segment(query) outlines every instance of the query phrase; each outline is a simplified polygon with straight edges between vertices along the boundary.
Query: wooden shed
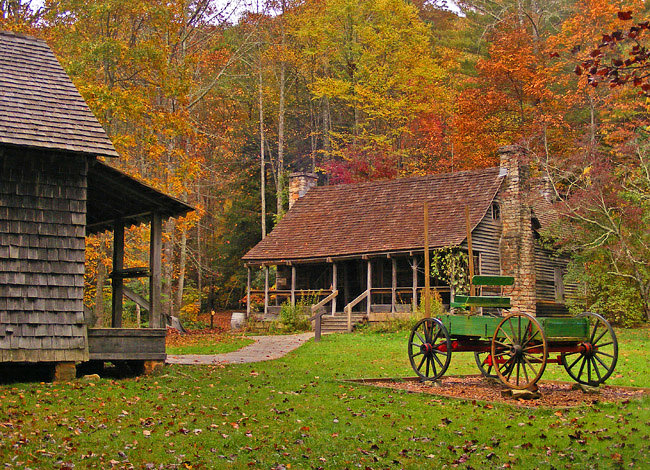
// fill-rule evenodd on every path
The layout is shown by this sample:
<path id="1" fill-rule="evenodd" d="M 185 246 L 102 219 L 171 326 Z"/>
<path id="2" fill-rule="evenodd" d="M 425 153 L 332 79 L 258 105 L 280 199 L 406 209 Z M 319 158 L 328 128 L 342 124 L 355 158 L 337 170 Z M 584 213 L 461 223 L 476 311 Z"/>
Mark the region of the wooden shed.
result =
<path id="1" fill-rule="evenodd" d="M 501 167 L 470 171 L 364 183 L 317 187 L 313 175 L 298 173 L 291 185 L 296 191 L 290 195 L 291 208 L 275 229 L 242 258 L 249 269 L 249 298 L 263 297 L 265 315 L 269 317 L 279 310 L 278 305 L 287 300 L 293 303 L 302 295 L 320 299 L 328 298 L 331 316 L 323 318 L 325 330 L 340 331 L 346 324 L 342 314 L 347 306 L 353 307 L 355 321 L 381 316 L 374 313 L 409 311 L 417 307 L 424 285 L 424 237 L 423 206 L 428 202 L 429 245 L 432 249 L 450 247 L 468 252 L 466 209 L 472 236 L 472 253 L 477 274 L 516 276 L 516 282 L 511 291 L 513 309 L 541 315 L 565 313 L 563 275 L 569 260 L 542 248 L 538 241 L 540 227 L 553 219 L 553 209 L 542 183 L 531 178 L 527 167 L 521 164 L 523 150 L 515 146 L 501 148 Z M 269 266 L 277 266 L 275 289 L 271 289 L 268 282 L 263 290 L 253 290 L 250 285 L 252 267 L 267 270 Z M 432 284 L 449 307 L 452 288 L 433 278 Z"/>
<path id="2" fill-rule="evenodd" d="M 44 41 L 38 39 L 0 31 L 0 363 L 45 363 L 53 365 L 60 379 L 73 374 L 75 363 L 91 360 L 162 361 L 165 357 L 164 341 L 166 329 L 161 319 L 160 300 L 160 277 L 162 220 L 187 213 L 191 207 L 138 181 L 100 161 L 98 157 L 117 158 L 117 154 L 110 140 Z M 84 285 L 85 235 L 107 230 L 114 231 L 112 329 L 89 329 L 84 316 L 83 295 Z M 123 278 L 146 275 L 150 280 L 150 299 L 143 302 L 149 310 L 149 328 L 121 329 Z M 124 228 L 141 223 L 151 223 L 151 246 L 149 267 L 124 268 Z"/>

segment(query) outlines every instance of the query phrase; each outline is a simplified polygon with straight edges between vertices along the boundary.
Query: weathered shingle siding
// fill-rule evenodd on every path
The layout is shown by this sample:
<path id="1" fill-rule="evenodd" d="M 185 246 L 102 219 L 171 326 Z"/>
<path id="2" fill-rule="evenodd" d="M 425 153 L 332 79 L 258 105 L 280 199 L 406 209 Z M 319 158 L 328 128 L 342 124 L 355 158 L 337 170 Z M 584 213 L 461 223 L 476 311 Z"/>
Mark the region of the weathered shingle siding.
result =
<path id="1" fill-rule="evenodd" d="M 84 281 L 87 157 L 56 154 L 41 154 L 21 149 L 0 149 L 0 361 L 79 361 L 88 359 L 86 333 L 83 314 L 83 291 Z"/>

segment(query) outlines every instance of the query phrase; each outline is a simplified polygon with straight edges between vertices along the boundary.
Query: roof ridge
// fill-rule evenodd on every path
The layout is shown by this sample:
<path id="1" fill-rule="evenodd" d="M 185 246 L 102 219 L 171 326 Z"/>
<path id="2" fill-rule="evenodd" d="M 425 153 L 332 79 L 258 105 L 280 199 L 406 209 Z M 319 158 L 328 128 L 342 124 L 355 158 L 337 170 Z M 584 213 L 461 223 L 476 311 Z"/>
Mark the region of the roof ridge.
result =
<path id="1" fill-rule="evenodd" d="M 18 33 L 13 31 L 4 30 L 0 30 L 0 35 L 3 36 L 14 37 L 29 40 L 40 43 L 47 44 L 43 39 L 36 37 L 35 36 L 22 33 Z"/>
<path id="2" fill-rule="evenodd" d="M 471 170 L 466 170 L 454 172 L 438 173 L 426 175 L 412 176 L 394 178 L 369 181 L 335 184 L 323 186 L 315 186 L 309 191 L 337 188 L 346 188 L 367 186 L 376 185 L 387 185 L 413 182 L 417 180 L 424 180 L 431 179 L 431 180 L 448 178 L 461 176 L 470 174 L 487 173 L 500 169 L 500 167 L 497 166 L 493 167 L 483 168 Z"/>

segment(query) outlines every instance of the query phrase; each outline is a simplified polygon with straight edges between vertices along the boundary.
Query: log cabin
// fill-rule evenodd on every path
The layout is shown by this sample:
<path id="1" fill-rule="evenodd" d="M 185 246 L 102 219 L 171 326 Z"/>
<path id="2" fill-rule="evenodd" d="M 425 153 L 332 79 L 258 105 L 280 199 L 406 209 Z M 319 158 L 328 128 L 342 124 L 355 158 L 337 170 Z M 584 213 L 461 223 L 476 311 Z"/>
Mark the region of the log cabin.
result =
<path id="1" fill-rule="evenodd" d="M 552 222 L 555 217 L 549 187 L 531 176 L 529 168 L 523 164 L 524 150 L 516 145 L 499 149 L 500 167 L 478 170 L 400 179 L 318 187 L 316 174 L 294 172 L 290 179 L 290 210 L 267 237 L 262 240 L 242 258 L 248 268 L 248 299 L 263 298 L 263 312 L 272 319 L 282 301 L 294 302 L 301 296 L 327 300 L 328 315 L 322 317 L 324 331 L 343 331 L 347 322 L 342 313 L 349 307 L 355 322 L 385 318 L 385 313 L 416 311 L 424 286 L 424 203 L 428 204 L 429 248 L 451 248 L 468 252 L 468 226 L 470 230 L 475 274 L 515 276 L 515 285 L 506 292 L 512 299 L 512 311 L 522 311 L 536 315 L 566 315 L 565 296 L 577 288 L 573 285 L 565 286 L 563 280 L 569 259 L 544 248 L 540 243 L 539 229 Z M 452 287 L 432 278 L 431 283 L 448 309 L 453 295 Z M 264 269 L 265 289 L 251 289 L 252 269 Z M 268 271 L 270 266 L 276 266 L 275 289 L 269 288 Z"/>
<path id="2" fill-rule="evenodd" d="M 152 367 L 164 362 L 166 327 L 160 314 L 162 220 L 186 214 L 192 207 L 142 183 L 101 161 L 116 159 L 118 155 L 111 141 L 45 42 L 39 39 L 0 31 L 0 366 L 7 368 L 18 365 L 41 364 L 58 380 L 73 378 L 78 364 L 90 361 L 122 361 Z M 114 234 L 111 319 L 111 328 L 91 328 L 84 310 L 85 236 L 109 230 Z M 149 299 L 137 299 L 148 312 L 148 328 L 122 328 L 123 296 L 131 294 L 124 284 L 124 279 L 140 276 L 149 278 Z M 124 229 L 142 223 L 151 224 L 149 265 L 144 267 L 124 267 Z"/>

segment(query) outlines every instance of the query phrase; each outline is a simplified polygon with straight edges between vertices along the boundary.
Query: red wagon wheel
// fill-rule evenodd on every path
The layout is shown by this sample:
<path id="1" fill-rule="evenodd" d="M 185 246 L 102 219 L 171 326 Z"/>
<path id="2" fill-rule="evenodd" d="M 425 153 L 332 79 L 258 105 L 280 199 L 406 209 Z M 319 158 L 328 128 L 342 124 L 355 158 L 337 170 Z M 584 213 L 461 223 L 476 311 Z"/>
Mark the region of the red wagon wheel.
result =
<path id="1" fill-rule="evenodd" d="M 616 336 L 612 327 L 602 316 L 587 311 L 579 316 L 588 318 L 589 324 L 589 338 L 579 344 L 579 351 L 561 354 L 562 364 L 567 372 L 576 382 L 588 385 L 598 385 L 606 381 L 613 372 L 617 362 L 618 354 L 618 345 Z"/>
<path id="2" fill-rule="evenodd" d="M 408 347 L 409 360 L 413 369 L 422 380 L 435 380 L 442 376 L 446 371 L 449 365 L 451 358 L 451 340 L 448 331 L 440 320 L 436 318 L 424 318 L 417 323 L 412 330 L 409 338 Z"/>
<path id="3" fill-rule="evenodd" d="M 491 346 L 491 354 L 495 367 L 495 371 L 500 380 L 510 388 L 522 390 L 533 387 L 541 377 L 546 366 L 548 349 L 546 339 L 542 327 L 534 317 L 523 313 L 514 313 L 502 319 L 494 333 Z"/>

